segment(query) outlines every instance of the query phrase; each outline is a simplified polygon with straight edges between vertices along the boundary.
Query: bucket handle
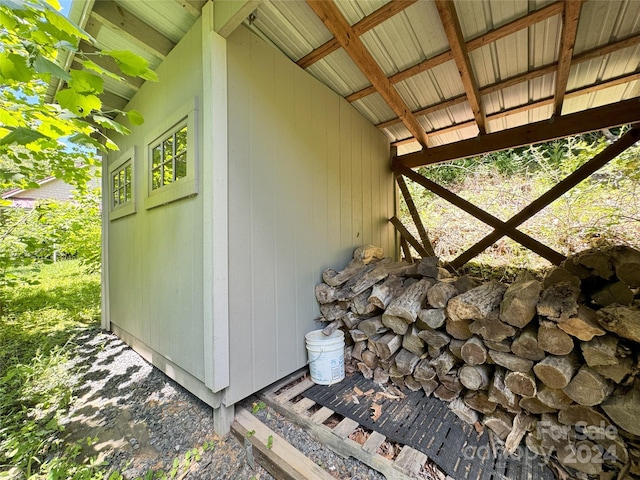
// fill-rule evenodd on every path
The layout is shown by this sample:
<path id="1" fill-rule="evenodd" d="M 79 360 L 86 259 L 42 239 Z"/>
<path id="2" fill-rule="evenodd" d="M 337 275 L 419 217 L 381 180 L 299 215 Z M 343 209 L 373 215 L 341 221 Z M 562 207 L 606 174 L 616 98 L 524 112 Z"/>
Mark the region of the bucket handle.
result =
<path id="1" fill-rule="evenodd" d="M 316 361 L 321 357 L 325 350 L 324 347 L 323 347 L 316 358 L 312 360 L 308 360 L 307 362 L 307 366 L 308 365 Z"/>

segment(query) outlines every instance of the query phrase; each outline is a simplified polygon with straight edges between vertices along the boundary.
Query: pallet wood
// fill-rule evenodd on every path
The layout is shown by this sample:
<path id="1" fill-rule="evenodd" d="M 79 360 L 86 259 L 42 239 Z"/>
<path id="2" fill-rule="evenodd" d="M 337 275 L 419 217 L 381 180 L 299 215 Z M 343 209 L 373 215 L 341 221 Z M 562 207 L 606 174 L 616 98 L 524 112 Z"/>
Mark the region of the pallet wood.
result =
<path id="1" fill-rule="evenodd" d="M 250 444 L 253 455 L 264 468 L 276 478 L 284 480 L 332 480 L 332 476 L 296 449 L 252 415 L 241 407 L 236 407 L 236 415 L 235 420 L 232 424 L 232 431 L 241 444 Z M 267 442 L 271 443 L 271 447 L 267 448 Z M 254 431 L 252 435 L 247 434 Z"/>

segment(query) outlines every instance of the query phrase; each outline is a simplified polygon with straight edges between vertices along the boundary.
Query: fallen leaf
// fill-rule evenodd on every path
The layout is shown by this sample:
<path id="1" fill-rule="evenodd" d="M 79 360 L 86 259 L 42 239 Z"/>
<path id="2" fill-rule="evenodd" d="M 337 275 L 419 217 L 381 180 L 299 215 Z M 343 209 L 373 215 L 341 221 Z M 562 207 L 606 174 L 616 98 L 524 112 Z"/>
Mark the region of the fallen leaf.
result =
<path id="1" fill-rule="evenodd" d="M 381 405 L 377 403 L 373 403 L 370 408 L 371 412 L 371 417 L 373 421 L 377 421 L 381 415 L 382 411 L 382 407 Z"/>
<path id="2" fill-rule="evenodd" d="M 363 395 L 362 389 L 361 391 L 356 385 L 353 389 L 353 391 L 354 391 L 356 395 L 361 396 Z"/>

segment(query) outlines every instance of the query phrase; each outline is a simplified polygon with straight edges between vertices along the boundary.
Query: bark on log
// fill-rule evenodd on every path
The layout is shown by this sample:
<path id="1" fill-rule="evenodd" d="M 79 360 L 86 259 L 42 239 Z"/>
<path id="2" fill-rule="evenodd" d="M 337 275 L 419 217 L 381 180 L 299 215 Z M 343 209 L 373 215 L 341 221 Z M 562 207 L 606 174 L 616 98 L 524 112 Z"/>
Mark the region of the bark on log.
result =
<path id="1" fill-rule="evenodd" d="M 567 386 L 573 377 L 577 369 L 577 359 L 572 355 L 564 356 L 548 356 L 533 367 L 534 372 L 537 378 L 541 380 L 545 385 L 553 389 L 561 389 Z"/>
<path id="2" fill-rule="evenodd" d="M 411 352 L 402 348 L 395 357 L 395 363 L 398 374 L 407 376 L 412 374 L 416 365 L 417 365 L 420 360 L 420 357 Z"/>
<path id="3" fill-rule="evenodd" d="M 479 365 L 485 363 L 487 359 L 487 350 L 480 338 L 474 336 L 465 342 L 461 349 L 461 354 L 462 358 L 467 364 L 474 365 Z"/>
<path id="4" fill-rule="evenodd" d="M 636 380 L 634 385 L 629 392 L 621 395 L 615 395 L 607 399 L 601 406 L 606 413 L 616 424 L 620 428 L 634 435 L 640 435 L 640 423 L 638 420 L 640 417 L 640 380 Z"/>
<path id="5" fill-rule="evenodd" d="M 581 281 L 580 279 L 568 270 L 562 267 L 554 267 L 548 271 L 545 276 L 542 283 L 542 287 L 546 289 L 552 285 L 560 283 L 568 283 L 573 285 L 578 288 L 580 287 Z"/>
<path id="6" fill-rule="evenodd" d="M 573 401 L 565 394 L 563 390 L 551 388 L 546 386 L 542 386 L 544 387 L 540 388 L 536 397 L 541 402 L 546 405 L 557 410 L 561 410 L 569 406 Z"/>
<path id="7" fill-rule="evenodd" d="M 372 379 L 373 377 L 373 370 L 367 365 L 363 362 L 358 362 L 357 365 L 358 369 L 361 373 L 366 379 Z"/>
<path id="8" fill-rule="evenodd" d="M 505 372 L 503 369 L 497 368 L 488 390 L 488 397 L 490 401 L 497 403 L 510 412 L 515 413 L 519 413 L 520 409 L 519 404 L 520 397 L 507 388 L 505 384 Z"/>
<path id="9" fill-rule="evenodd" d="M 450 343 L 451 337 L 445 333 L 440 331 L 427 328 L 418 332 L 418 336 L 423 340 L 430 346 L 437 348 L 441 348 Z"/>
<path id="10" fill-rule="evenodd" d="M 368 271 L 358 279 L 351 288 L 351 289 L 355 295 L 361 294 L 379 282 L 385 279 L 389 275 L 388 262 L 382 261 L 376 264 L 376 267 Z"/>
<path id="11" fill-rule="evenodd" d="M 459 397 L 459 393 L 451 391 L 443 385 L 439 385 L 434 391 L 433 394 L 435 397 L 445 402 L 450 402 L 454 400 Z"/>
<path id="12" fill-rule="evenodd" d="M 433 393 L 438 387 L 440 385 L 438 381 L 434 379 L 430 379 L 432 380 L 421 380 L 420 383 L 427 397 L 431 396 Z"/>
<path id="13" fill-rule="evenodd" d="M 478 413 L 470 408 L 464 403 L 462 399 L 457 398 L 448 405 L 448 408 L 457 416 L 462 420 L 471 425 L 473 425 L 479 420 Z"/>
<path id="14" fill-rule="evenodd" d="M 479 286 L 481 282 L 474 278 L 468 275 L 461 275 L 454 283 L 457 291 L 461 294 Z"/>
<path id="15" fill-rule="evenodd" d="M 617 353 L 618 339 L 619 338 L 614 335 L 609 334 L 604 336 L 595 338 L 588 342 L 581 343 L 581 348 L 583 356 L 587 365 L 591 367 L 598 366 L 614 365 L 618 363 Z"/>
<path id="16" fill-rule="evenodd" d="M 634 309 L 626 306 L 618 305 L 611 305 L 598 311 L 598 321 L 603 328 L 624 338 L 640 343 L 640 309 Z"/>
<path id="17" fill-rule="evenodd" d="M 586 406 L 593 406 L 601 403 L 613 392 L 613 386 L 611 383 L 588 366 L 582 366 L 576 375 L 572 379 L 568 385 L 563 389 L 566 394 L 578 404 Z"/>
<path id="18" fill-rule="evenodd" d="M 418 336 L 419 331 L 415 325 L 411 325 L 406 333 L 403 338 L 402 347 L 418 356 L 422 356 L 425 352 L 425 345 L 423 339 Z"/>
<path id="19" fill-rule="evenodd" d="M 440 328 L 445 323 L 446 319 L 446 314 L 444 308 L 439 308 L 437 309 L 421 309 L 418 315 L 418 319 L 415 323 L 421 328 L 428 327 L 434 329 Z"/>
<path id="20" fill-rule="evenodd" d="M 498 342 L 502 341 L 513 336 L 516 332 L 514 327 L 503 322 L 499 318 L 499 314 L 497 310 L 495 310 L 482 319 L 475 320 L 470 324 L 469 329 L 472 333 L 479 335 L 486 340 Z"/>
<path id="21" fill-rule="evenodd" d="M 445 327 L 446 332 L 452 337 L 458 340 L 467 340 L 473 336 L 473 334 L 470 330 L 469 327 L 474 320 L 465 320 L 453 321 L 447 317 Z"/>
<path id="22" fill-rule="evenodd" d="M 530 413 L 538 415 L 544 413 L 553 413 L 558 410 L 546 405 L 536 398 L 535 397 L 531 398 L 524 397 L 519 401 L 519 406 Z"/>
<path id="23" fill-rule="evenodd" d="M 467 393 L 464 398 L 464 401 L 467 406 L 486 415 L 492 413 L 496 410 L 497 403 L 493 402 L 489 400 L 487 392 L 481 391 L 473 391 Z"/>
<path id="24" fill-rule="evenodd" d="M 484 343 L 487 348 L 501 352 L 508 353 L 512 351 L 512 342 L 508 339 L 503 340 L 499 342 L 490 341 L 485 339 Z"/>
<path id="25" fill-rule="evenodd" d="M 494 351 L 490 350 L 489 353 L 490 358 L 497 364 L 511 371 L 527 372 L 530 371 L 533 366 L 533 361 L 525 359 L 512 354 Z"/>
<path id="26" fill-rule="evenodd" d="M 598 251 L 583 251 L 574 256 L 574 263 L 577 263 L 585 267 L 591 271 L 592 275 L 598 276 L 606 280 L 611 278 L 614 273 L 613 268 L 610 261 L 609 256 L 602 252 Z"/>
<path id="27" fill-rule="evenodd" d="M 315 286 L 315 293 L 316 299 L 319 304 L 326 304 L 334 302 L 338 299 L 338 289 L 329 285 L 322 283 Z"/>
<path id="28" fill-rule="evenodd" d="M 640 252 L 636 249 L 626 246 L 616 246 L 609 250 L 608 254 L 612 263 L 617 277 L 631 287 L 636 288 L 640 287 Z"/>
<path id="29" fill-rule="evenodd" d="M 378 366 L 378 357 L 376 353 L 369 349 L 362 351 L 362 362 L 366 364 L 370 369 L 376 369 Z"/>
<path id="30" fill-rule="evenodd" d="M 361 330 L 357 329 L 351 329 L 353 330 L 349 330 L 350 335 L 352 338 L 354 342 L 365 342 L 365 345 L 368 338 Z"/>
<path id="31" fill-rule="evenodd" d="M 468 389 L 474 391 L 486 389 L 490 385 L 492 369 L 487 365 L 464 365 L 459 369 L 458 374 L 460 378 L 460 382 Z"/>
<path id="32" fill-rule="evenodd" d="M 431 284 L 428 280 L 423 279 L 407 288 L 402 294 L 391 302 L 385 311 L 382 316 L 382 322 L 396 333 L 401 335 L 406 333 L 408 324 L 415 322 L 419 311 L 429 289 Z"/>
<path id="33" fill-rule="evenodd" d="M 544 316 L 552 319 L 563 320 L 577 315 L 577 301 L 580 290 L 576 287 L 568 283 L 558 283 L 550 286 L 542 292 L 541 298 L 537 305 L 537 311 L 538 315 Z"/>
<path id="34" fill-rule="evenodd" d="M 368 317 L 373 315 L 379 311 L 378 307 L 373 304 L 368 302 L 368 299 L 371 293 L 371 288 L 357 295 L 350 300 L 349 305 L 350 310 L 354 313 L 361 316 Z"/>
<path id="35" fill-rule="evenodd" d="M 467 319 L 476 320 L 486 317 L 489 313 L 498 308 L 503 297 L 506 287 L 497 281 L 491 281 L 450 299 L 447 305 L 446 311 L 449 318 L 454 321 L 458 321 Z"/>
<path id="36" fill-rule="evenodd" d="M 457 359 L 462 360 L 461 349 L 465 342 L 465 340 L 460 340 L 453 338 L 450 342 L 448 346 L 449 351 L 454 355 Z"/>
<path id="37" fill-rule="evenodd" d="M 440 356 L 432 360 L 432 364 L 435 369 L 436 373 L 439 379 L 445 376 L 453 367 L 457 363 L 457 359 L 448 351 L 444 351 Z"/>
<path id="38" fill-rule="evenodd" d="M 491 430 L 502 440 L 506 440 L 513 427 L 513 417 L 502 409 L 498 409 L 493 413 L 485 416 L 482 423 Z"/>
<path id="39" fill-rule="evenodd" d="M 333 333 L 339 328 L 344 325 L 342 319 L 338 319 L 340 320 L 334 320 L 334 321 L 330 323 L 322 329 L 322 333 L 327 336 L 329 336 Z"/>
<path id="40" fill-rule="evenodd" d="M 414 378 L 412 375 L 407 375 L 404 380 L 405 381 L 405 385 L 409 390 L 413 391 L 417 391 L 422 389 L 422 385 L 416 380 Z"/>
<path id="41" fill-rule="evenodd" d="M 568 355 L 574 348 L 574 343 L 572 337 L 560 329 L 555 322 L 547 321 L 540 321 L 538 332 L 538 344 L 541 349 L 553 355 Z"/>
<path id="42" fill-rule="evenodd" d="M 414 377 L 419 381 L 426 381 L 435 379 L 436 373 L 435 369 L 431 363 L 431 359 L 422 359 L 416 366 L 413 373 Z"/>
<path id="43" fill-rule="evenodd" d="M 604 415 L 593 408 L 587 406 L 577 405 L 570 405 L 563 409 L 558 414 L 558 422 L 561 424 L 574 426 L 581 423 L 586 425 L 599 426 L 606 426 L 611 425 L 611 420 Z"/>
<path id="44" fill-rule="evenodd" d="M 373 382 L 377 384 L 382 385 L 386 384 L 389 380 L 389 375 L 387 371 L 381 368 L 376 368 L 373 373 Z"/>
<path id="45" fill-rule="evenodd" d="M 453 392 L 460 393 L 464 388 L 459 379 L 457 371 L 454 369 L 440 379 L 441 384 Z"/>
<path id="46" fill-rule="evenodd" d="M 593 366 L 592 368 L 598 373 L 604 377 L 611 380 L 617 384 L 622 383 L 625 378 L 632 373 L 636 373 L 636 369 L 634 367 L 634 363 L 631 357 L 623 357 L 618 359 L 618 363 L 614 365 Z"/>
<path id="47" fill-rule="evenodd" d="M 321 304 L 319 308 L 323 318 L 327 321 L 330 322 L 337 320 L 346 315 L 348 311 L 348 305 L 344 302 L 333 302 L 326 304 Z"/>
<path id="48" fill-rule="evenodd" d="M 538 331 L 535 325 L 530 325 L 515 338 L 511 345 L 511 351 L 516 355 L 523 358 L 534 361 L 542 360 L 545 356 L 545 353 L 538 344 Z"/>
<path id="49" fill-rule="evenodd" d="M 458 294 L 455 285 L 453 283 L 445 282 L 438 282 L 430 288 L 427 294 L 427 300 L 430 305 L 435 308 L 445 308 L 449 300 Z"/>
<path id="50" fill-rule="evenodd" d="M 351 355 L 354 358 L 362 362 L 362 352 L 367 349 L 366 348 L 366 341 L 360 341 L 354 343 Z"/>
<path id="51" fill-rule="evenodd" d="M 358 329 L 364 332 L 367 337 L 371 338 L 381 333 L 387 332 L 388 328 L 383 325 L 382 321 L 382 317 L 383 316 L 380 315 L 364 320 L 358 324 Z"/>
<path id="52" fill-rule="evenodd" d="M 375 350 L 377 354 L 380 359 L 385 360 L 389 359 L 393 354 L 401 348 L 402 342 L 402 336 L 389 332 L 374 342 L 376 347 Z"/>
<path id="53" fill-rule="evenodd" d="M 353 259 L 349 263 L 342 271 L 338 272 L 332 269 L 325 270 L 322 275 L 323 281 L 330 286 L 337 287 L 345 283 L 354 276 L 363 272 L 367 266 L 360 260 Z"/>
<path id="54" fill-rule="evenodd" d="M 511 371 L 506 373 L 505 378 L 505 384 L 514 394 L 529 398 L 535 397 L 537 393 L 536 380 L 532 372 L 515 372 Z"/>
<path id="55" fill-rule="evenodd" d="M 589 341 L 595 336 L 601 336 L 605 334 L 605 331 L 598 324 L 598 317 L 595 311 L 583 305 L 579 305 L 578 308 L 577 315 L 566 320 L 558 323 L 558 327 L 565 332 L 583 341 Z"/>
<path id="56" fill-rule="evenodd" d="M 398 296 L 403 289 L 402 278 L 395 275 L 389 275 L 383 283 L 379 285 L 375 285 L 372 290 L 372 292 L 368 299 L 368 302 L 383 310 L 386 309 L 389 304 L 394 298 Z"/>
<path id="57" fill-rule="evenodd" d="M 566 445 L 562 448 L 558 449 L 557 458 L 561 465 L 569 467 L 586 474 L 594 476 L 600 476 L 603 471 L 603 467 L 602 458 L 598 458 L 594 455 L 582 459 L 580 458 L 581 452 L 590 452 L 599 451 L 595 443 L 588 440 L 581 440 Z"/>
<path id="58" fill-rule="evenodd" d="M 592 301 L 598 305 L 603 306 L 607 306 L 613 304 L 630 305 L 634 298 L 634 295 L 630 288 L 623 282 L 620 281 L 611 283 L 604 286 L 590 295 Z"/>
<path id="59" fill-rule="evenodd" d="M 513 283 L 506 290 L 502 301 L 500 305 L 500 319 L 510 325 L 520 328 L 525 327 L 534 317 L 536 313 L 536 306 L 538 302 L 542 288 L 541 283 L 536 280 L 521 280 Z"/>
<path id="60" fill-rule="evenodd" d="M 376 260 L 383 259 L 384 257 L 384 252 L 383 248 L 377 246 L 371 245 L 366 245 L 358 247 L 354 250 L 353 257 L 354 260 L 358 260 L 364 264 L 368 264 Z"/>

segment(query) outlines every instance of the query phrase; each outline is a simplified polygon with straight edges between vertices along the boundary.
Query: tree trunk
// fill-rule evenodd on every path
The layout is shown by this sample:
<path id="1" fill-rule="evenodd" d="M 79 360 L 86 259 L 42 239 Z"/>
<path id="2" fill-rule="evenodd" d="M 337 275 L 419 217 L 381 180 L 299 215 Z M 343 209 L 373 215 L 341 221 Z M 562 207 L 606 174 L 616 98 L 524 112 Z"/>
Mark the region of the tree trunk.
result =
<path id="1" fill-rule="evenodd" d="M 511 345 L 511 351 L 516 355 L 523 358 L 534 361 L 542 360 L 545 356 L 545 353 L 538 344 L 538 331 L 536 327 L 532 325 L 530 325 L 517 336 Z"/>
<path id="2" fill-rule="evenodd" d="M 564 283 L 568 283 L 573 285 L 579 288 L 581 283 L 580 279 L 568 270 L 562 267 L 554 267 L 548 271 L 543 280 L 542 287 L 545 289 L 550 286 L 555 284 Z M 584 275 L 588 275 L 588 273 Z M 586 276 L 583 278 L 587 278 Z"/>
<path id="3" fill-rule="evenodd" d="M 362 363 L 362 352 L 367 349 L 366 348 L 366 341 L 358 341 L 360 342 L 355 342 L 352 351 L 351 356 L 357 360 L 361 361 Z"/>
<path id="4" fill-rule="evenodd" d="M 326 304 L 321 304 L 319 308 L 323 318 L 324 318 L 324 321 L 331 322 L 340 318 L 347 314 L 348 310 L 348 305 L 343 302 L 334 302 Z"/>
<path id="5" fill-rule="evenodd" d="M 377 368 L 374 370 L 373 377 L 373 382 L 377 384 L 383 385 L 387 383 L 389 380 L 389 375 L 387 371 L 381 368 Z"/>
<path id="6" fill-rule="evenodd" d="M 621 384 L 628 375 L 638 372 L 634 365 L 634 360 L 630 357 L 623 357 L 618 359 L 618 363 L 614 365 L 593 366 L 592 368 L 598 373 L 604 377 L 613 381 L 617 384 Z"/>
<path id="7" fill-rule="evenodd" d="M 365 342 L 369 339 L 368 338 L 361 330 L 357 329 L 350 329 L 349 332 L 354 342 Z"/>
<path id="8" fill-rule="evenodd" d="M 409 390 L 413 391 L 417 391 L 422 389 L 422 385 L 416 380 L 414 378 L 412 375 L 407 375 L 404 380 L 405 381 L 405 385 Z"/>
<path id="9" fill-rule="evenodd" d="M 357 365 L 358 369 L 364 377 L 364 378 L 368 379 L 372 379 L 373 377 L 373 371 L 368 365 L 363 362 L 358 362 Z"/>
<path id="10" fill-rule="evenodd" d="M 565 356 L 548 356 L 533 367 L 534 372 L 537 378 L 541 380 L 545 385 L 553 389 L 561 389 L 567 386 L 575 373 L 577 369 L 577 361 L 575 357 L 570 354 Z"/>
<path id="11" fill-rule="evenodd" d="M 613 390 L 613 386 L 611 383 L 588 366 L 582 366 L 576 375 L 572 379 L 568 385 L 563 389 L 566 394 L 578 404 L 586 406 L 593 406 L 602 403 L 604 399 L 610 395 Z"/>
<path id="12" fill-rule="evenodd" d="M 617 277 L 622 281 L 632 288 L 636 288 L 640 287 L 640 251 L 626 246 L 615 246 L 609 252 L 609 256 L 613 265 Z"/>
<path id="13" fill-rule="evenodd" d="M 419 311 L 429 289 L 431 284 L 428 280 L 423 279 L 405 289 L 403 293 L 392 301 L 382 315 L 382 322 L 396 333 L 401 335 L 406 333 L 408 324 L 415 322 Z"/>
<path id="14" fill-rule="evenodd" d="M 555 322 L 547 321 L 541 321 L 538 330 L 538 344 L 541 349 L 553 355 L 567 355 L 574 349 L 574 343 L 572 337 L 560 329 Z"/>
<path id="15" fill-rule="evenodd" d="M 598 317 L 595 311 L 583 305 L 579 305 L 578 308 L 577 315 L 562 322 L 558 323 L 558 327 L 566 333 L 575 337 L 583 341 L 589 341 L 595 336 L 601 336 L 605 334 L 605 331 L 598 324 Z"/>
<path id="16" fill-rule="evenodd" d="M 450 299 L 446 308 L 448 317 L 454 321 L 458 321 L 467 319 L 472 320 L 477 320 L 486 317 L 489 313 L 498 308 L 503 297 L 506 287 L 497 281 L 491 281 Z"/>
<path id="17" fill-rule="evenodd" d="M 388 266 L 390 262 L 381 261 L 376 264 L 375 268 L 368 271 L 363 275 L 359 277 L 357 282 L 355 282 L 351 289 L 355 295 L 361 294 L 379 282 L 385 279 L 389 274 Z"/>
<path id="18" fill-rule="evenodd" d="M 419 381 L 427 397 L 431 396 L 433 393 L 438 387 L 440 385 L 438 381 L 434 379 L 430 379 L 432 380 L 421 380 Z"/>

